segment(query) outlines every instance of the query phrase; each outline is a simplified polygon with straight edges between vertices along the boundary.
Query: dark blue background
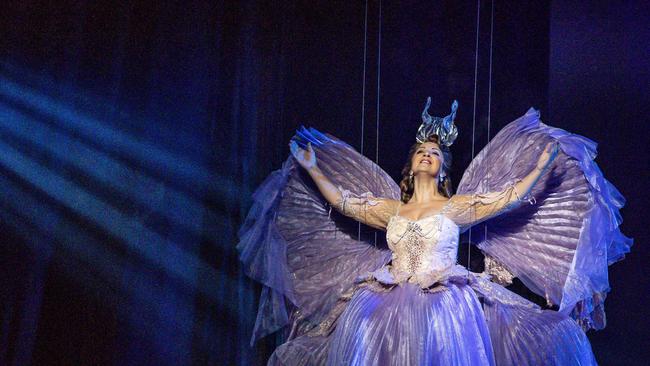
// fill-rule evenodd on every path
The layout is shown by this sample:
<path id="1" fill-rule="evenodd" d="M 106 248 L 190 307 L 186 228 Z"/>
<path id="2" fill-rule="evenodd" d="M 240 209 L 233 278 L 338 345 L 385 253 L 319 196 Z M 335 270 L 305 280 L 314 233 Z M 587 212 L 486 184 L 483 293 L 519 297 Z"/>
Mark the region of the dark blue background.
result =
<path id="1" fill-rule="evenodd" d="M 461 104 L 456 120 L 461 134 L 453 147 L 455 183 L 472 157 L 472 121 L 476 119 L 475 144 L 476 152 L 502 127 L 532 107 L 540 108 L 544 122 L 599 141 L 598 165 L 628 199 L 622 231 L 636 240 L 629 257 L 610 268 L 612 291 L 607 301 L 608 327 L 589 334 L 597 358 L 602 365 L 646 365 L 650 340 L 647 230 L 650 85 L 650 11 L 644 1 L 580 2 L 558 1 L 545 2 L 498 1 L 494 3 L 493 43 L 490 49 L 490 1 L 481 2 L 476 82 L 477 3 L 472 1 L 383 1 L 380 22 L 378 1 L 369 1 L 365 74 L 364 80 L 364 2 L 337 1 L 255 2 L 145 2 L 13 1 L 3 4 L 0 37 L 0 267 L 1 292 L 0 364 L 71 365 L 178 365 L 263 364 L 276 344 L 272 336 L 249 348 L 259 288 L 241 273 L 235 249 L 236 233 L 250 205 L 253 189 L 288 156 L 287 142 L 300 124 L 310 125 L 340 137 L 373 158 L 396 179 L 415 133 L 426 96 L 432 95 L 435 115 L 446 115 L 454 98 Z"/>

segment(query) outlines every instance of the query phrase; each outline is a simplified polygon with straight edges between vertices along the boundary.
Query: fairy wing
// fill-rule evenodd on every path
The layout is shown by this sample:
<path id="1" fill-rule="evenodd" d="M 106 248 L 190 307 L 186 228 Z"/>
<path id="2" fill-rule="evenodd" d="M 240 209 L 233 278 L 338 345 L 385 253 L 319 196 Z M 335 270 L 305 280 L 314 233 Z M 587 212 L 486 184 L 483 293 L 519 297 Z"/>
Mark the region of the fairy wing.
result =
<path id="1" fill-rule="evenodd" d="M 331 210 L 311 179 L 290 156 L 281 169 L 273 173 L 258 189 L 254 195 L 254 203 L 240 232 L 240 242 L 237 247 L 246 274 L 264 285 L 252 341 L 277 330 L 298 319 L 300 323 L 314 326 L 326 320 L 328 314 L 339 299 L 352 289 L 355 279 L 386 264 L 390 259 L 390 252 L 376 247 L 374 242 L 365 235 L 360 238 L 360 232 L 367 232 L 368 228 L 360 228 L 356 222 Z M 310 142 L 316 154 L 319 168 L 334 184 L 355 197 L 368 197 L 368 191 L 372 196 L 398 200 L 400 189 L 387 173 L 347 144 L 329 135 L 325 135 L 314 129 L 301 128 L 293 139 L 303 146 Z"/>
<path id="2" fill-rule="evenodd" d="M 609 288 L 608 279 L 608 265 L 622 259 L 632 244 L 632 240 L 624 236 L 618 228 L 622 220 L 618 210 L 624 205 L 624 199 L 612 184 L 606 180 L 593 160 L 596 154 L 596 144 L 588 139 L 542 123 L 536 110 L 531 108 L 525 115 L 504 127 L 475 158 L 465 172 L 458 188 L 459 194 L 472 194 L 500 191 L 517 179 L 521 179 L 533 169 L 542 150 L 548 142 L 555 140 L 560 144 L 560 153 L 532 190 L 533 204 L 524 205 L 488 220 L 479 226 L 487 228 L 472 231 L 480 236 L 474 241 L 485 254 L 517 277 L 532 291 L 546 298 L 549 303 L 558 304 L 561 311 L 576 318 L 585 329 L 591 328 L 600 329 L 605 326 L 604 301 Z"/>

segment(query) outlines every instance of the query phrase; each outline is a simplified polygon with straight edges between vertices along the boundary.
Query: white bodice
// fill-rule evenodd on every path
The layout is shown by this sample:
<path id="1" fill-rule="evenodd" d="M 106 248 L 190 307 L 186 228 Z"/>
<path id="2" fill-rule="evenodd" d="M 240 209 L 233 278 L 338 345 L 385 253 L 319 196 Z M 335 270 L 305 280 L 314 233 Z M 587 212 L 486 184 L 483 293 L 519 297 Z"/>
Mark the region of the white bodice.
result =
<path id="1" fill-rule="evenodd" d="M 410 274 L 414 274 L 423 272 L 443 270 L 455 264 L 457 252 L 459 232 L 458 226 L 451 220 L 442 214 L 438 214 L 415 220 L 411 220 L 402 216 L 393 216 L 389 222 L 386 235 L 389 247 L 392 252 L 392 264 L 393 268 Z"/>
<path id="2" fill-rule="evenodd" d="M 391 217 L 388 223 L 386 234 L 388 245 L 392 253 L 392 264 L 377 271 L 373 274 L 376 279 L 383 283 L 395 284 L 406 281 L 420 284 L 423 288 L 427 288 L 443 278 L 445 273 L 456 264 L 457 251 L 459 234 L 459 228 L 451 219 L 440 213 L 435 215 L 425 217 L 418 220 L 413 220 L 397 215 Z"/>

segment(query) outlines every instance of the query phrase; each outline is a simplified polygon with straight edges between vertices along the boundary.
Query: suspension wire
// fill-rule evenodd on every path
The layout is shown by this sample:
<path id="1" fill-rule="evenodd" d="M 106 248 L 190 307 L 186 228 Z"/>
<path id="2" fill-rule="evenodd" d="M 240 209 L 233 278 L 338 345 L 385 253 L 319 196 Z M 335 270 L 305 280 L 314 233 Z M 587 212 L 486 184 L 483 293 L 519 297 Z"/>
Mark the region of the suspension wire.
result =
<path id="1" fill-rule="evenodd" d="M 487 127 L 487 142 L 491 141 L 490 140 L 491 118 L 491 108 L 492 86 L 492 82 L 493 60 L 493 40 L 494 18 L 494 0 L 492 0 L 491 9 L 490 45 L 489 62 L 489 74 L 488 97 L 488 104 Z"/>
<path id="2" fill-rule="evenodd" d="M 378 21 L 378 44 L 377 67 L 377 84 L 376 107 L 376 133 L 375 166 L 375 182 L 378 182 L 377 177 L 379 150 L 379 134 L 380 118 L 379 120 L 380 112 L 380 91 L 381 69 L 381 46 L 382 24 L 382 0 L 379 0 Z M 374 242 L 375 248 L 377 245 L 377 231 L 375 231 L 374 236 Z"/>
<path id="3" fill-rule="evenodd" d="M 380 122 L 379 118 L 380 114 L 380 89 L 381 67 L 381 46 L 382 24 L 382 2 L 383 1 L 379 0 L 378 28 L 378 45 L 377 68 L 377 86 L 376 109 L 376 140 L 375 163 L 378 164 L 379 148 L 379 126 Z"/>
<path id="4" fill-rule="evenodd" d="M 494 18 L 494 0 L 492 0 L 491 6 L 490 33 L 490 42 L 489 65 L 489 73 L 488 96 L 488 104 L 487 127 L 487 135 L 486 148 L 490 149 L 489 148 L 489 144 L 491 139 L 491 106 L 492 88 L 493 56 L 493 40 Z M 487 223 L 484 227 L 484 240 L 487 240 L 488 232 Z M 489 180 L 489 168 L 488 170 L 485 179 L 484 187 L 487 187 Z M 486 149 L 486 157 L 488 151 Z"/>
<path id="5" fill-rule="evenodd" d="M 367 40 L 368 18 L 368 0 L 366 0 L 365 3 L 364 28 L 364 41 L 363 64 L 363 70 L 362 93 L 361 122 L 361 131 L 360 152 L 363 156 L 364 150 L 364 142 L 365 120 L 365 108 L 366 86 L 366 76 L 367 54 Z M 361 239 L 361 223 L 362 222 L 358 221 L 358 241 L 362 240 Z"/>
<path id="6" fill-rule="evenodd" d="M 477 0 L 476 30 L 475 53 L 475 65 L 473 107 L 472 130 L 472 142 L 471 153 L 472 159 L 474 159 L 475 153 L 475 137 L 476 121 L 477 101 L 478 79 L 478 67 L 479 45 L 480 16 L 480 0 Z M 468 251 L 467 258 L 467 270 L 469 275 L 471 260 L 472 227 L 470 227 L 468 231 L 468 243 L 467 247 Z M 473 216 L 475 215 L 475 209 L 469 214 Z"/>

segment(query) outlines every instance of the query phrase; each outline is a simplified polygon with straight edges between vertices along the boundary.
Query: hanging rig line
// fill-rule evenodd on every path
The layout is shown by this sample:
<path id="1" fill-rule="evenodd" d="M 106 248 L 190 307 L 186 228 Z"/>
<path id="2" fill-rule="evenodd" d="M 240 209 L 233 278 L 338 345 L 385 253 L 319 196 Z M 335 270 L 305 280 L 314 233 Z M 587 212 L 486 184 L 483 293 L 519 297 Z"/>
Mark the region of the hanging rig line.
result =
<path id="1" fill-rule="evenodd" d="M 368 18 L 368 0 L 366 0 L 365 3 L 364 26 L 364 41 L 363 64 L 362 96 L 361 115 L 361 131 L 360 148 L 360 152 L 363 156 L 364 150 L 364 141 L 365 119 L 365 108 L 366 86 L 366 76 L 367 54 L 367 40 Z M 361 239 L 361 224 L 362 223 L 358 222 L 358 236 L 357 240 L 360 241 Z"/>
<path id="2" fill-rule="evenodd" d="M 377 181 L 378 175 L 379 140 L 380 120 L 380 101 L 381 59 L 382 1 L 379 0 L 378 14 L 377 57 L 377 77 L 376 114 L 375 128 L 376 130 L 375 153 L 375 167 L 373 171 L 373 175 L 374 181 Z M 363 64 L 362 98 L 361 115 L 361 130 L 360 153 L 364 155 L 365 125 L 366 86 L 367 56 L 368 26 L 368 0 L 366 0 L 364 12 L 364 41 Z M 358 221 L 358 229 L 357 240 L 361 241 L 361 223 Z M 375 230 L 374 237 L 374 246 L 377 247 L 377 233 Z"/>
<path id="3" fill-rule="evenodd" d="M 491 139 L 491 111 L 492 89 L 493 63 L 494 20 L 494 0 L 491 1 L 490 26 L 489 63 L 488 78 L 487 134 L 486 145 L 486 149 L 489 149 L 489 143 Z M 474 89 L 474 101 L 472 127 L 472 159 L 475 159 L 475 149 L 476 139 L 475 135 L 476 127 L 477 102 L 478 88 L 478 66 L 480 23 L 480 0 L 477 0 L 476 40 L 475 49 L 475 66 Z M 468 276 L 470 271 L 471 261 L 472 227 L 468 231 L 468 251 L 467 262 Z M 486 190 L 489 178 L 489 170 L 483 181 L 482 189 Z M 487 239 L 487 225 L 484 225 L 484 235 L 483 240 Z M 475 207 L 471 213 L 475 218 Z"/>
<path id="4" fill-rule="evenodd" d="M 380 120 L 380 97 L 381 63 L 381 50 L 382 28 L 382 0 L 379 0 L 378 21 L 378 39 L 377 43 L 378 47 L 377 60 L 377 70 L 376 113 L 376 131 L 375 154 L 375 183 L 378 177 L 378 172 L 379 142 Z M 374 233 L 374 246 L 377 247 L 377 230 Z"/>
<path id="5" fill-rule="evenodd" d="M 488 94 L 488 101 L 487 124 L 487 131 L 486 148 L 489 149 L 489 143 L 491 139 L 491 108 L 492 88 L 493 54 L 493 40 L 494 18 L 494 0 L 492 0 L 491 5 L 490 33 L 490 42 L 489 65 L 489 71 Z M 483 186 L 487 189 L 489 181 L 489 169 L 485 177 Z M 487 223 L 484 227 L 484 239 L 482 240 L 487 240 L 488 232 Z M 486 150 L 486 157 L 488 152 L 487 150 Z"/>
<path id="6" fill-rule="evenodd" d="M 377 75 L 376 118 L 375 125 L 376 133 L 375 160 L 374 158 L 375 166 L 373 169 L 373 179 L 376 183 L 378 175 L 379 137 L 380 122 L 379 118 L 380 112 L 380 91 L 381 69 L 381 40 L 382 6 L 381 0 L 379 0 L 378 15 L 377 68 Z M 364 19 L 363 70 L 362 93 L 361 120 L 361 128 L 360 151 L 361 155 L 364 155 L 365 125 L 365 117 L 367 69 L 367 54 L 368 32 L 368 0 L 365 1 Z M 361 241 L 361 223 L 358 221 L 358 229 L 357 240 Z M 375 230 L 374 237 L 374 246 L 377 247 L 377 233 Z"/>
<path id="7" fill-rule="evenodd" d="M 379 120 L 380 112 L 380 97 L 381 63 L 381 49 L 382 27 L 382 2 L 383 1 L 379 0 L 378 25 L 378 44 L 377 67 L 377 84 L 376 107 L 376 135 L 375 164 L 378 164 L 379 148 L 379 132 L 380 118 Z"/>
<path id="8" fill-rule="evenodd" d="M 476 25 L 475 55 L 474 82 L 473 107 L 472 127 L 471 156 L 474 160 L 475 152 L 475 141 L 476 119 L 477 108 L 478 74 L 479 41 L 480 19 L 480 8 L 481 4 L 480 0 L 477 0 Z M 467 275 L 469 276 L 471 261 L 472 228 L 470 227 L 468 231 L 467 258 Z M 475 214 L 474 209 L 470 215 L 474 216 Z"/>

